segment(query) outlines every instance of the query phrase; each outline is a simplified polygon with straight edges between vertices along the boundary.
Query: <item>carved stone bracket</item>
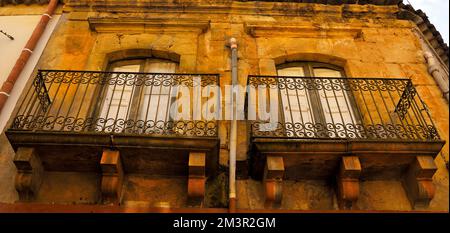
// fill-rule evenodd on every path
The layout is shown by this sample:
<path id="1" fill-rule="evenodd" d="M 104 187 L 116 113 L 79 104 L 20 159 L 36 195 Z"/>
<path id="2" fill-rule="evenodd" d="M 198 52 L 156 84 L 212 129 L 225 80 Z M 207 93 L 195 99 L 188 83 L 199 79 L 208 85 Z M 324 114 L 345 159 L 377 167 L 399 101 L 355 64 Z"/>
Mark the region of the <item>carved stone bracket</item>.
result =
<path id="1" fill-rule="evenodd" d="M 355 203 L 358 199 L 359 195 L 359 189 L 360 183 L 359 179 L 361 172 L 361 166 L 359 158 L 356 156 L 346 156 L 342 158 L 339 170 L 337 177 L 338 199 L 339 205 L 341 209 L 350 209 L 354 208 Z"/>
<path id="2" fill-rule="evenodd" d="M 283 157 L 279 156 L 267 156 L 265 169 L 264 173 L 264 177 L 265 199 L 265 208 L 278 208 L 281 206 L 282 196 L 282 182 L 285 170 L 284 165 Z"/>
<path id="3" fill-rule="evenodd" d="M 101 168 L 102 172 L 101 191 L 102 195 L 102 199 L 104 203 L 111 203 L 116 204 L 120 203 L 121 192 L 122 190 L 123 178 L 124 174 L 122 165 L 119 151 L 115 151 L 106 149 L 103 152 L 100 163 Z"/>
<path id="4" fill-rule="evenodd" d="M 205 185 L 206 177 L 205 173 L 206 159 L 206 153 L 201 153 L 191 152 L 189 155 L 189 160 L 188 164 L 189 168 L 188 187 L 188 204 L 192 206 L 202 206 L 205 194 Z"/>
<path id="5" fill-rule="evenodd" d="M 407 171 L 403 180 L 403 184 L 406 191 L 411 204 L 414 209 L 427 208 L 430 202 L 433 198 L 435 194 L 435 187 L 433 183 L 432 178 L 436 171 L 437 171 L 437 167 L 434 160 L 431 156 L 417 156 L 415 160 L 409 167 Z"/>
<path id="6" fill-rule="evenodd" d="M 15 155 L 14 159 L 14 163 L 18 171 L 15 180 L 15 187 L 18 192 L 21 201 L 25 201 L 34 199 L 38 192 L 42 182 L 43 172 L 44 170 L 40 159 L 34 148 L 26 147 L 19 147 Z"/>

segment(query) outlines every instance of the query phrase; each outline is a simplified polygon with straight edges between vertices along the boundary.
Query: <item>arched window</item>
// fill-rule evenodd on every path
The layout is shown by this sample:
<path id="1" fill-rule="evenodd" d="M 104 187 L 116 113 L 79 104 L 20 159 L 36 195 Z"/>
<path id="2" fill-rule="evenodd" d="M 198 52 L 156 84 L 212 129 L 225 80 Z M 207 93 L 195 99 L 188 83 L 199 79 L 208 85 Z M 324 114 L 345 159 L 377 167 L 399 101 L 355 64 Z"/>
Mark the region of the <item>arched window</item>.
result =
<path id="1" fill-rule="evenodd" d="M 356 106 L 352 93 L 345 89 L 345 74 L 342 68 L 328 64 L 313 62 L 295 62 L 284 64 L 277 66 L 277 70 L 278 76 L 283 76 L 284 82 L 289 83 L 295 83 L 303 88 L 286 88 L 280 90 L 281 103 L 283 108 L 282 115 L 285 125 L 290 125 L 301 124 L 303 129 L 312 129 L 319 133 L 319 131 L 328 132 L 332 131 L 332 127 L 347 127 L 350 125 L 354 126 L 360 123 L 360 118 L 355 110 Z M 336 84 L 339 88 L 331 88 Z M 333 137 L 333 135 L 327 135 Z"/>
<path id="2" fill-rule="evenodd" d="M 165 75 L 142 75 L 142 73 L 157 73 L 161 74 L 168 73 L 175 73 L 178 68 L 178 63 L 169 60 L 150 58 L 145 59 L 121 60 L 110 63 L 107 70 L 113 73 L 108 78 L 110 81 L 103 87 L 100 111 L 98 115 L 99 119 L 104 119 L 105 123 L 101 126 L 106 132 L 117 130 L 121 130 L 129 124 L 139 128 L 150 122 L 154 125 L 158 122 L 165 122 L 170 121 L 169 106 L 174 101 L 171 95 L 171 85 L 155 85 L 163 81 Z M 143 80 L 152 82 L 152 85 L 145 85 Z"/>

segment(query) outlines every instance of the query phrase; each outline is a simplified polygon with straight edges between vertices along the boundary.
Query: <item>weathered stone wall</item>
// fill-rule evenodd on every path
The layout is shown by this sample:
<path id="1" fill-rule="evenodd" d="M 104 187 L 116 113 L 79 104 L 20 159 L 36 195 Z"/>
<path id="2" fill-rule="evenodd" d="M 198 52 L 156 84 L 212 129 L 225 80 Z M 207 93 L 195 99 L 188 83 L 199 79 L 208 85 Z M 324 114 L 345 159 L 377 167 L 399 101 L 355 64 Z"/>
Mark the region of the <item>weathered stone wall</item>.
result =
<path id="1" fill-rule="evenodd" d="M 154 57 L 164 57 L 171 53 L 179 54 L 180 72 L 195 73 L 220 73 L 221 86 L 231 83 L 230 70 L 230 51 L 227 45 L 229 38 L 234 37 L 238 40 L 239 83 L 245 85 L 249 74 L 276 75 L 276 65 L 290 61 L 310 61 L 325 62 L 343 67 L 347 75 L 354 77 L 409 78 L 415 83 L 420 95 L 427 105 L 442 138 L 448 141 L 448 106 L 433 78 L 428 74 L 420 43 L 413 32 L 414 23 L 396 19 L 397 6 L 349 5 L 338 6 L 299 3 L 245 2 L 168 1 L 69 1 L 60 20 L 36 68 L 45 69 L 89 70 L 104 70 L 110 52 L 132 49 L 151 49 Z M 282 208 L 299 209 L 337 209 L 334 191 L 329 184 L 323 181 L 288 181 L 284 185 Z M 360 198 L 357 204 L 358 209 L 379 210 L 412 210 L 400 181 L 364 181 L 361 185 Z M 429 210 L 448 210 L 448 173 L 443 158 L 448 159 L 448 143 L 436 160 L 438 171 L 433 179 L 437 187 L 436 195 L 430 206 Z M 263 194 L 260 181 L 245 179 L 238 182 L 238 208 L 263 208 Z M 238 163 L 245 165 L 247 159 L 248 141 L 246 125 L 243 121 L 238 128 Z M 220 124 L 221 162 L 227 164 L 229 126 L 226 121 Z M 172 190 L 180 195 L 171 196 L 175 206 L 183 206 L 177 202 L 182 200 L 185 183 L 174 181 Z M 145 190 L 129 193 L 134 186 L 124 193 L 134 201 L 153 190 Z M 142 177 L 133 177 L 132 182 L 151 188 Z M 53 177 L 48 182 L 54 181 L 59 177 Z M 80 201 L 70 199 L 76 203 Z"/>

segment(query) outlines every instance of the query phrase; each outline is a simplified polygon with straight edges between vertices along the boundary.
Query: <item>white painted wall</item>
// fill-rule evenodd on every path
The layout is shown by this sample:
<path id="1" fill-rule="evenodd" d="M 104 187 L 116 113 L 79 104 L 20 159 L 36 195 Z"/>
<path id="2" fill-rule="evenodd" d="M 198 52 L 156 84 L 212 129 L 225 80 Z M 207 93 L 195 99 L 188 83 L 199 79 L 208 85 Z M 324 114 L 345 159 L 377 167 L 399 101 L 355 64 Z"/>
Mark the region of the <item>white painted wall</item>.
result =
<path id="1" fill-rule="evenodd" d="M 15 37 L 13 41 L 3 35 L 0 35 L 0 86 L 6 80 L 16 61 L 29 38 L 40 19 L 41 15 L 21 15 L 19 16 L 0 16 L 0 29 Z M 15 85 L 13 90 L 0 115 L 0 132 L 3 132 L 21 93 L 30 77 L 60 17 L 59 15 L 54 15 L 48 24 L 46 29 L 38 43 L 33 53 Z"/>

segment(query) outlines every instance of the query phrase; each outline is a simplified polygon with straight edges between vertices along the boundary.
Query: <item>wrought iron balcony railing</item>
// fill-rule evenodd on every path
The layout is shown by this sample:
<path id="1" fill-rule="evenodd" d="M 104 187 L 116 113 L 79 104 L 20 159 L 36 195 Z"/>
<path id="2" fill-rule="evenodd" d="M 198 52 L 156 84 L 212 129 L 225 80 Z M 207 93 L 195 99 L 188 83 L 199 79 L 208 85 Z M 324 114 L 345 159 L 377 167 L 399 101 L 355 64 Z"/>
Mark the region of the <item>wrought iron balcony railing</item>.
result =
<path id="1" fill-rule="evenodd" d="M 343 78 L 282 77 L 278 76 L 249 76 L 248 81 L 249 86 L 256 88 L 263 87 L 267 90 L 275 88 L 278 95 L 278 118 L 277 122 L 263 120 L 258 116 L 251 124 L 251 137 L 295 138 L 326 139 L 375 140 L 397 140 L 420 141 L 439 140 L 439 136 L 425 104 L 421 99 L 410 79 Z M 247 102 L 247 112 L 250 107 L 258 108 L 262 106 L 251 106 Z"/>
<path id="2" fill-rule="evenodd" d="M 219 75 L 209 74 L 177 74 L 106 72 L 84 71 L 40 70 L 22 101 L 11 127 L 11 130 L 46 131 L 58 131 L 65 132 L 117 134 L 162 135 L 190 136 L 194 137 L 203 136 L 217 136 L 217 121 L 208 121 L 203 118 L 197 119 L 191 116 L 194 114 L 191 107 L 188 113 L 189 117 L 177 118 L 170 114 L 171 107 L 177 111 L 181 104 L 177 94 L 177 88 L 186 87 L 191 95 L 193 87 L 200 82 L 202 87 L 211 85 L 217 86 L 219 82 Z M 200 97 L 202 104 L 205 99 Z"/>

